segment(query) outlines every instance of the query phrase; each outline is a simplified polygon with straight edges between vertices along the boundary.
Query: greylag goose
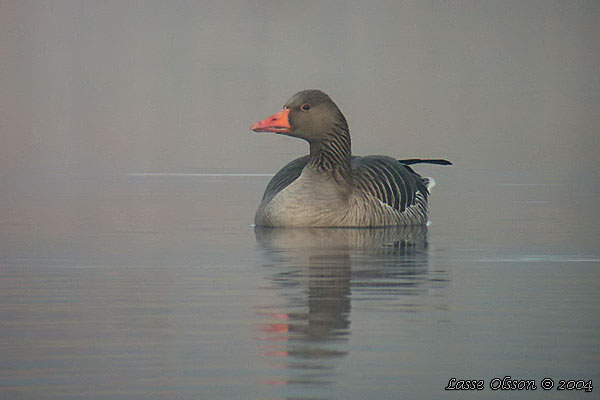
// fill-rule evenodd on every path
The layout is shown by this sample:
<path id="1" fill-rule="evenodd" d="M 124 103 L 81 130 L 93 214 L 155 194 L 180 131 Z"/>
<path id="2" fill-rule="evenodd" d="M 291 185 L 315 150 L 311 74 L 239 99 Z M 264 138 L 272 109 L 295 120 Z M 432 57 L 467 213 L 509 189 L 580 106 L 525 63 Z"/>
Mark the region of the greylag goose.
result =
<path id="1" fill-rule="evenodd" d="M 408 165 L 420 163 L 447 165 L 452 164 L 445 160 L 424 160 L 418 159 L 398 160 L 385 156 L 352 156 L 349 129 L 344 115 L 328 95 L 318 90 L 304 90 L 293 95 L 277 113 L 252 125 L 251 130 L 258 132 L 271 132 L 304 139 L 310 144 L 310 154 L 293 160 L 276 173 L 267 186 L 255 217 L 255 225 L 277 227 L 378 227 L 426 224 L 427 220 L 429 191 L 434 183 L 433 179 L 420 176 Z"/>

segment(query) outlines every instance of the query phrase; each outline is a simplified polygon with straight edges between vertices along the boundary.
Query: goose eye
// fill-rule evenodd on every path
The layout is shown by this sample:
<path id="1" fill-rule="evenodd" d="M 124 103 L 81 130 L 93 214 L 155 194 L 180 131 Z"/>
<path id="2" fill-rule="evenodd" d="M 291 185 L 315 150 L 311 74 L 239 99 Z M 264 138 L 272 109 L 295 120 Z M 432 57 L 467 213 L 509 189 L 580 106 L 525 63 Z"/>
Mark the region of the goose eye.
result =
<path id="1" fill-rule="evenodd" d="M 289 106 L 285 105 L 283 105 L 282 109 L 284 110 L 289 108 Z"/>
<path id="2" fill-rule="evenodd" d="M 304 103 L 301 107 L 301 109 L 305 111 L 309 111 L 311 107 L 310 106 L 310 105 L 306 103 L 305 105 Z"/>

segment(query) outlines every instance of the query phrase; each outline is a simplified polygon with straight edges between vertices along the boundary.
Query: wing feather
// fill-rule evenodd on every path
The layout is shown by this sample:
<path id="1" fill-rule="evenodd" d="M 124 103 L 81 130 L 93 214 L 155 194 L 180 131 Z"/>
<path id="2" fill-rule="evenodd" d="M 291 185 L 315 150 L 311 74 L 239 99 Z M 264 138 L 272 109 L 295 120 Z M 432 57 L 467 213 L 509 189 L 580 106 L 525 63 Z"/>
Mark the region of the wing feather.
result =
<path id="1" fill-rule="evenodd" d="M 365 191 L 396 210 L 402 212 L 415 203 L 417 199 L 417 193 L 420 192 L 426 199 L 429 194 L 426 186 L 428 181 L 427 178 L 423 178 L 409 167 L 390 157 L 382 156 L 369 156 L 365 157 L 353 157 L 352 162 L 354 181 L 354 185 L 358 188 Z"/>
<path id="2" fill-rule="evenodd" d="M 280 169 L 273 177 L 268 184 L 263 195 L 262 204 L 269 201 L 298 178 L 309 160 L 309 155 L 301 157 L 295 159 Z"/>
<path id="3" fill-rule="evenodd" d="M 362 184 L 372 192 L 377 198 L 386 203 L 391 200 L 392 194 L 390 193 L 390 189 L 380 178 L 379 171 L 375 165 L 363 164 L 363 170 L 367 179 L 361 180 Z M 389 192 L 389 198 L 387 195 Z"/>

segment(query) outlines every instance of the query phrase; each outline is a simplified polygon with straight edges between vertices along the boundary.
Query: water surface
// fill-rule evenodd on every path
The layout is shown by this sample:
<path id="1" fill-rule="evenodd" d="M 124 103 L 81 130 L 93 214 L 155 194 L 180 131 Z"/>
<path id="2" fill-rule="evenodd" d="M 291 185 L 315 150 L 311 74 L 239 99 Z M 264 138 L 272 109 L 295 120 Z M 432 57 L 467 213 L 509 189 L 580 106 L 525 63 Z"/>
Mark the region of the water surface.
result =
<path id="1" fill-rule="evenodd" d="M 432 224 L 426 227 L 369 230 L 359 229 L 320 229 L 278 230 L 253 228 L 249 223 L 268 176 L 149 176 L 129 175 L 86 178 L 56 175 L 9 181 L 3 200 L 1 277 L 2 391 L 10 398 L 313 398 L 375 398 L 463 396 L 442 390 L 451 377 L 489 380 L 507 375 L 523 379 L 598 378 L 600 257 L 597 225 L 587 217 L 595 212 L 600 185 L 592 184 L 582 192 L 572 180 L 553 182 L 513 176 L 496 177 L 466 170 L 467 177 L 453 179 L 467 192 L 465 181 L 477 183 L 475 207 L 464 209 L 464 198 L 442 179 L 434 190 Z M 532 395 L 547 398 L 567 398 L 563 392 L 538 390 Z M 562 213 L 565 197 L 578 206 L 578 212 Z M 477 397 L 505 396 L 486 387 Z M 425 166 L 447 177 L 452 170 Z M 484 213 L 484 204 L 494 204 L 494 210 Z"/>

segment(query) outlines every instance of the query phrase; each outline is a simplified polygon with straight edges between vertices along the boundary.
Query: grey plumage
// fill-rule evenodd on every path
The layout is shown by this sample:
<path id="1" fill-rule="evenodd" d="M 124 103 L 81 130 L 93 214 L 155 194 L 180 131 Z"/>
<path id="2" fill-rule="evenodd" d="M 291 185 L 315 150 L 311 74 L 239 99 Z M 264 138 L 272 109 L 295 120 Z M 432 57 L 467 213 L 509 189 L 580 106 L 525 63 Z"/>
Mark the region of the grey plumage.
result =
<path id="1" fill-rule="evenodd" d="M 429 194 L 427 187 L 430 178 L 425 178 L 416 173 L 409 167 L 390 157 L 384 156 L 368 156 L 364 157 L 352 156 L 351 163 L 353 181 L 355 188 L 369 193 L 399 212 L 414 204 L 415 192 L 420 191 L 427 200 Z M 299 177 L 309 160 L 309 155 L 298 158 L 287 164 L 276 173 L 268 184 L 261 202 L 267 202 Z"/>
<path id="2" fill-rule="evenodd" d="M 353 157 L 351 164 L 353 171 L 354 184 L 356 188 L 366 191 L 374 195 L 380 200 L 399 212 L 403 212 L 409 207 L 415 204 L 417 193 L 421 193 L 426 201 L 429 195 L 427 185 L 429 180 L 420 176 L 411 169 L 405 166 L 398 161 L 390 157 L 384 156 L 367 156 L 365 157 Z M 374 187 L 382 187 L 385 193 L 379 193 Z M 370 171 L 366 175 L 364 171 Z"/>
<path id="3" fill-rule="evenodd" d="M 267 203 L 276 195 L 299 177 L 309 160 L 309 156 L 307 155 L 296 159 L 287 164 L 276 173 L 267 185 L 261 203 Z"/>
<path id="4" fill-rule="evenodd" d="M 264 121 L 272 121 L 272 117 L 254 125 L 253 130 L 280 133 L 305 139 L 310 143 L 310 155 L 297 158 L 283 167 L 269 182 L 255 217 L 255 224 L 263 226 L 316 227 L 375 227 L 425 224 L 427 219 L 429 191 L 433 181 L 416 173 L 408 164 L 427 163 L 449 165 L 447 160 L 408 159 L 406 163 L 387 156 L 369 156 L 363 157 L 351 156 L 349 130 L 344 116 L 330 98 L 320 91 L 303 91 L 293 96 L 284 107 L 287 111 L 288 121 L 282 121 L 278 113 L 278 125 L 288 125 L 271 127 Z"/>

